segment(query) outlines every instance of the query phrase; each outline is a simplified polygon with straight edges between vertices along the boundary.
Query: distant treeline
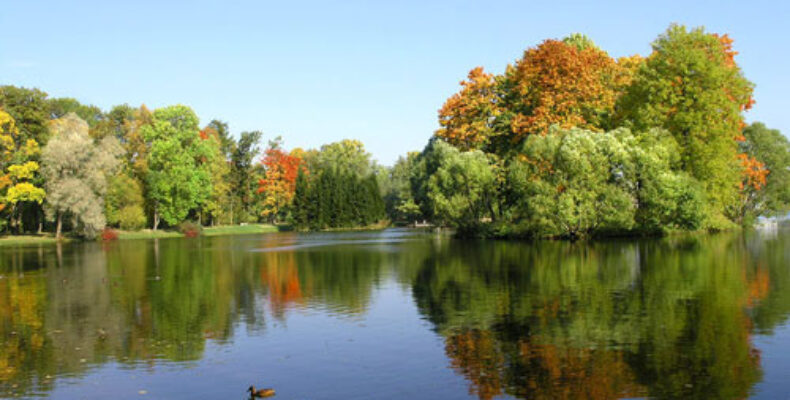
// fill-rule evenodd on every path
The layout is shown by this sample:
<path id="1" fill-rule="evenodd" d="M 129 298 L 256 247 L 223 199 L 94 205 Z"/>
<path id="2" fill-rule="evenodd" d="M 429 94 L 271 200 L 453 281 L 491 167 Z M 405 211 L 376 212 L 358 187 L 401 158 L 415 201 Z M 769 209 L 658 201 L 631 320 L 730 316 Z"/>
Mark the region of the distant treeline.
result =
<path id="1" fill-rule="evenodd" d="M 0 91 L 0 233 L 22 234 L 52 230 L 58 235 L 65 229 L 79 236 L 94 237 L 107 226 L 131 230 L 144 228 L 175 227 L 185 221 L 193 221 L 206 225 L 264 222 L 279 223 L 290 221 L 298 171 L 304 172 L 303 183 L 309 189 L 310 203 L 320 207 L 316 213 L 305 207 L 304 213 L 311 216 L 311 222 L 300 226 L 316 229 L 370 225 L 384 219 L 383 204 L 374 174 L 382 173 L 358 141 L 347 140 L 323 146 L 318 150 L 282 150 L 280 138 L 271 139 L 263 155 L 259 146 L 263 135 L 260 131 L 242 132 L 234 139 L 226 123 L 215 119 L 200 129 L 198 118 L 188 106 L 178 105 L 152 110 L 119 104 L 107 112 L 70 98 L 51 98 L 38 89 L 3 86 Z"/>

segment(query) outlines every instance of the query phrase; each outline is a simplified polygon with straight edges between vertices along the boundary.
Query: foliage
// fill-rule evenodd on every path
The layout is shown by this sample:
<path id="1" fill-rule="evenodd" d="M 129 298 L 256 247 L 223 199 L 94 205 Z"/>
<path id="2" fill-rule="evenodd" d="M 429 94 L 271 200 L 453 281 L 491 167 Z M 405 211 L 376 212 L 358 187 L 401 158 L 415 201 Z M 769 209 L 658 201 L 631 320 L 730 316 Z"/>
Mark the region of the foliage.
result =
<path id="1" fill-rule="evenodd" d="M 40 165 L 35 161 L 30 161 L 39 155 L 39 148 L 37 143 L 34 139 L 21 140 L 19 131 L 13 118 L 0 108 L 0 212 L 6 211 L 13 216 L 18 213 L 16 205 L 21 202 L 34 202 L 41 205 L 45 196 L 44 190 L 34 184 Z M 0 229 L 5 224 L 5 220 L 1 220 Z"/>
<path id="2" fill-rule="evenodd" d="M 386 171 L 389 186 L 384 195 L 384 199 L 387 212 L 391 221 L 398 223 L 412 223 L 422 218 L 422 212 L 413 195 L 411 179 L 419 158 L 419 153 L 412 152 L 405 157 L 399 157 L 394 166 Z"/>
<path id="3" fill-rule="evenodd" d="M 697 229 L 702 221 L 701 193 L 695 190 L 695 183 L 685 175 L 673 172 L 670 167 L 676 148 L 663 131 L 653 131 L 637 136 L 624 129 L 603 133 L 574 129 L 567 131 L 559 131 L 544 137 L 538 136 L 530 137 L 524 145 L 523 152 L 510 166 L 509 181 L 520 200 L 516 209 L 524 233 L 537 236 L 553 236 L 576 237 L 600 234 L 622 234 L 633 230 L 655 232 L 664 229 Z"/>
<path id="4" fill-rule="evenodd" d="M 436 131 L 437 135 L 462 150 L 479 149 L 505 155 L 530 134 L 546 135 L 553 124 L 564 128 L 578 127 L 599 131 L 610 126 L 616 100 L 619 94 L 629 82 L 634 62 L 629 58 L 620 63 L 611 58 L 584 35 L 575 34 L 561 41 L 548 39 L 536 47 L 526 50 L 522 58 L 513 65 L 509 65 L 503 75 L 487 74 L 479 67 L 470 71 L 467 81 L 461 82 L 462 90 L 448 99 L 439 112 L 440 129 Z"/>
<path id="5" fill-rule="evenodd" d="M 778 216 L 787 214 L 790 209 L 790 141 L 777 130 L 767 128 L 763 123 L 755 122 L 744 129 L 743 133 L 744 139 L 740 144 L 740 148 L 743 153 L 741 157 L 747 164 L 752 174 L 745 176 L 746 181 L 741 191 L 742 200 L 739 212 L 743 219 L 751 219 L 761 216 Z"/>
<path id="6" fill-rule="evenodd" d="M 241 133 L 231 157 L 231 170 L 230 174 L 231 188 L 231 192 L 235 193 L 237 198 L 233 205 L 236 216 L 233 221 L 244 222 L 253 222 L 257 221 L 257 215 L 252 212 L 253 204 L 255 200 L 255 186 L 257 182 L 255 167 L 255 159 L 258 155 L 260 151 L 258 146 L 263 134 L 259 131 L 250 131 Z"/>
<path id="7" fill-rule="evenodd" d="M 71 218 L 84 236 L 91 238 L 95 236 L 105 227 L 104 198 L 107 188 L 106 176 L 114 174 L 119 165 L 118 158 L 122 150 L 114 137 L 106 137 L 97 146 L 88 134 L 88 124 L 71 112 L 63 117 L 52 121 L 51 126 L 53 136 L 42 151 L 42 175 L 46 178 L 47 208 L 48 217 L 52 220 L 56 219 L 60 222 L 64 216 Z"/>
<path id="8" fill-rule="evenodd" d="M 120 173 L 109 179 L 108 188 L 105 199 L 105 214 L 108 224 L 119 227 L 125 230 L 133 230 L 142 228 L 146 224 L 146 219 L 143 211 L 144 201 L 141 183 L 125 173 Z"/>
<path id="9" fill-rule="evenodd" d="M 168 224 L 175 225 L 184 220 L 190 212 L 205 202 L 211 194 L 211 176 L 207 168 L 202 167 L 203 162 L 210 162 L 213 155 L 207 142 L 200 139 L 197 117 L 189 107 L 179 105 L 156 109 L 153 114 L 153 124 L 141 127 L 141 133 L 145 140 L 151 144 L 147 156 L 148 172 L 146 176 L 149 197 L 154 207 L 154 229 L 158 225 L 159 216 Z"/>
<path id="10" fill-rule="evenodd" d="M 736 158 L 737 142 L 744 124 L 742 112 L 751 108 L 753 84 L 745 78 L 734 60 L 735 52 L 729 37 L 707 33 L 701 28 L 689 30 L 682 26 L 673 25 L 653 43 L 653 52 L 639 69 L 625 96 L 620 99 L 621 119 L 631 123 L 638 131 L 653 127 L 661 127 L 672 133 L 678 143 L 681 156 L 681 167 L 703 184 L 711 209 L 712 223 L 737 201 L 741 169 Z"/>
<path id="11" fill-rule="evenodd" d="M 319 152 L 304 152 L 306 171 L 298 168 L 294 182 L 294 191 L 291 220 L 296 228 L 317 230 L 329 228 L 347 228 L 373 225 L 385 217 L 385 208 L 379 187 L 378 179 L 373 173 L 375 168 L 360 142 L 347 140 L 323 146 Z"/>
<path id="12" fill-rule="evenodd" d="M 462 150 L 476 149 L 487 145 L 493 137 L 498 135 L 494 122 L 499 118 L 503 111 L 499 105 L 501 95 L 497 87 L 497 83 L 494 75 L 484 72 L 483 67 L 477 67 L 468 72 L 468 80 L 460 82 L 462 89 L 447 100 L 439 111 L 439 121 L 441 128 L 436 131 L 436 136 L 440 137 Z"/>
<path id="13" fill-rule="evenodd" d="M 357 140 L 344 139 L 340 141 L 327 144 L 321 146 L 320 151 L 316 152 L 314 157 L 308 159 L 308 168 L 311 170 L 323 170 L 334 169 L 339 173 L 349 173 L 356 174 L 360 176 L 366 176 L 374 172 L 374 164 L 371 160 L 371 155 L 365 149 L 363 144 Z"/>
<path id="14" fill-rule="evenodd" d="M 229 202 L 231 186 L 228 180 L 230 173 L 230 167 L 227 154 L 223 149 L 227 144 L 226 140 L 230 140 L 213 126 L 217 126 L 221 129 L 225 129 L 224 135 L 227 135 L 227 125 L 222 125 L 216 121 L 211 121 L 215 124 L 210 124 L 200 132 L 200 137 L 208 143 L 209 151 L 213 154 L 204 164 L 204 168 L 208 169 L 212 185 L 211 189 L 211 193 L 207 201 L 203 204 L 202 211 L 208 213 L 211 218 L 212 224 L 221 218 L 226 212 L 224 205 Z"/>
<path id="15" fill-rule="evenodd" d="M 196 237 L 200 235 L 202 231 L 202 225 L 194 222 L 188 221 L 184 221 L 178 225 L 178 230 L 188 238 L 192 238 Z"/>
<path id="16" fill-rule="evenodd" d="M 101 123 L 107 118 L 100 108 L 92 105 L 84 105 L 75 99 L 65 97 L 63 98 L 53 98 L 48 100 L 49 110 L 49 115 L 50 119 L 58 119 L 63 117 L 69 113 L 74 113 L 89 124 L 91 137 L 104 137 L 105 135 L 95 132 L 97 127 L 103 128 L 107 125 Z"/>
<path id="17" fill-rule="evenodd" d="M 114 241 L 118 239 L 118 232 L 112 228 L 106 227 L 102 230 L 101 237 L 102 241 Z"/>
<path id="18" fill-rule="evenodd" d="M 302 161 L 300 158 L 287 153 L 280 148 L 281 141 L 279 137 L 271 142 L 261 163 L 265 169 L 265 178 L 258 181 L 259 186 L 257 192 L 263 195 L 263 212 L 262 216 L 268 219 L 272 222 L 276 222 L 277 218 L 287 206 L 291 204 L 295 192 L 297 176 L 302 166 Z"/>
<path id="19" fill-rule="evenodd" d="M 40 145 L 45 145 L 50 135 L 47 125 L 49 119 L 49 105 L 47 99 L 47 94 L 37 89 L 30 89 L 12 86 L 0 86 L 0 107 L 13 118 L 19 130 L 18 143 L 25 143 L 31 139 Z"/>
<path id="20" fill-rule="evenodd" d="M 437 142 L 435 149 L 440 156 L 438 168 L 430 178 L 428 184 L 428 196 L 433 206 L 433 214 L 440 220 L 463 229 L 473 228 L 480 224 L 484 217 L 493 218 L 493 198 L 495 194 L 495 176 L 487 158 L 485 154 L 478 150 L 466 152 L 461 152 L 455 148 L 443 142 Z"/>
<path id="21" fill-rule="evenodd" d="M 137 230 L 141 229 L 146 225 L 147 219 L 142 206 L 140 205 L 126 205 L 118 211 L 117 217 L 118 219 L 118 225 L 121 229 L 129 231 L 130 230 Z"/>

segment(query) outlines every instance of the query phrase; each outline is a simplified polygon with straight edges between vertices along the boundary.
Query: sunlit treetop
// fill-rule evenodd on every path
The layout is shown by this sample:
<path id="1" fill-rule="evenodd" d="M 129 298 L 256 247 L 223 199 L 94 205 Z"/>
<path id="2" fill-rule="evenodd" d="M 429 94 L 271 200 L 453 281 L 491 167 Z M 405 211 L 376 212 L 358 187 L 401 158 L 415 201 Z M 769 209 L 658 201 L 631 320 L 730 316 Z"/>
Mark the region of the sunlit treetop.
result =
<path id="1" fill-rule="evenodd" d="M 478 67 L 470 71 L 467 80 L 461 82 L 462 89 L 447 100 L 439 112 L 440 129 L 435 132 L 437 136 L 463 150 L 480 148 L 497 153 L 505 152 L 530 134 L 546 135 L 553 124 L 563 128 L 577 127 L 598 131 L 609 130 L 616 100 L 631 81 L 642 59 L 637 56 L 615 60 L 599 48 L 586 35 L 574 34 L 562 40 L 547 40 L 536 47 L 528 49 L 514 65 L 509 65 L 503 75 L 493 75 Z"/>

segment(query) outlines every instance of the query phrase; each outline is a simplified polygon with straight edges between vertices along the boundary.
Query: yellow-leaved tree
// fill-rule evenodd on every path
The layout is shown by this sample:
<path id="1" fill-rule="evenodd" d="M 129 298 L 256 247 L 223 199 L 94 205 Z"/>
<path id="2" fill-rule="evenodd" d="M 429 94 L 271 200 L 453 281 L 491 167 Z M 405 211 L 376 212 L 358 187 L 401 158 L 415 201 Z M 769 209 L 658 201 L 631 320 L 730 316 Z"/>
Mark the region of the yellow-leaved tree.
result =
<path id="1" fill-rule="evenodd" d="M 3 217 L 0 221 L 0 229 L 5 229 L 10 221 L 11 228 L 21 229 L 21 214 L 19 210 L 19 204 L 25 202 L 34 202 L 41 204 L 45 197 L 45 190 L 35 185 L 39 166 L 35 160 L 40 152 L 38 143 L 32 139 L 22 140 L 13 118 L 0 108 L 0 211 Z"/>

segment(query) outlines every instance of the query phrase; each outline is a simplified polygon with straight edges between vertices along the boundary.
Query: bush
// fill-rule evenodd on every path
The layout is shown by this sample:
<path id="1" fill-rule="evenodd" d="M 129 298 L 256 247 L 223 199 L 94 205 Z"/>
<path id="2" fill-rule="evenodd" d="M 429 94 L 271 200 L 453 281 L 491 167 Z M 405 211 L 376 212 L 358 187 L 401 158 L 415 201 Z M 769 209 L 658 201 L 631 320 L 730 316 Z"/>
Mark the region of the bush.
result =
<path id="1" fill-rule="evenodd" d="M 130 205 L 122 208 L 118 213 L 118 222 L 121 229 L 126 230 L 138 230 L 145 226 L 146 222 L 146 218 L 141 206 L 137 205 Z"/>
<path id="2" fill-rule="evenodd" d="M 200 235 L 202 231 L 202 226 L 196 223 L 187 221 L 181 223 L 178 227 L 179 231 L 187 237 L 190 238 L 196 237 Z"/>
<path id="3" fill-rule="evenodd" d="M 101 237 L 103 241 L 113 241 L 118 239 L 118 232 L 111 228 L 107 227 L 101 232 Z"/>

